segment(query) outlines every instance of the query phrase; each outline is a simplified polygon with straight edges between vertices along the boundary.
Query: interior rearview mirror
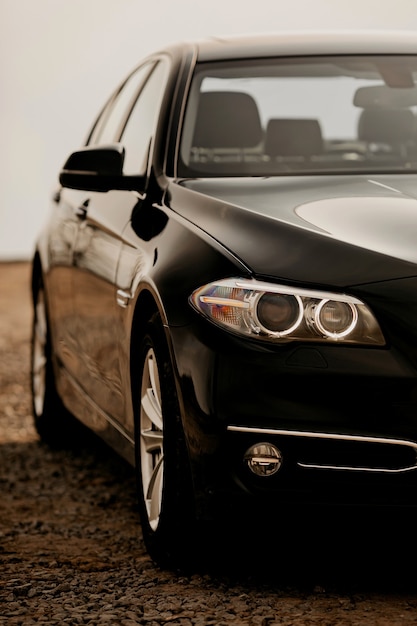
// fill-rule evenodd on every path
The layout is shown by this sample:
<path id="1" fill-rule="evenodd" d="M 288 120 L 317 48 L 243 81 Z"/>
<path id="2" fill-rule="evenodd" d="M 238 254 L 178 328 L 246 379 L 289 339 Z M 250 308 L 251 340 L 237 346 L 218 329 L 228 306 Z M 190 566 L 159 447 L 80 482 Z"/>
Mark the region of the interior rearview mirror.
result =
<path id="1" fill-rule="evenodd" d="M 394 88 L 380 84 L 382 85 L 368 86 L 359 88 L 355 93 L 353 102 L 354 106 L 362 108 L 384 108 L 388 109 L 405 108 L 417 105 L 417 87 L 406 87 Z"/>

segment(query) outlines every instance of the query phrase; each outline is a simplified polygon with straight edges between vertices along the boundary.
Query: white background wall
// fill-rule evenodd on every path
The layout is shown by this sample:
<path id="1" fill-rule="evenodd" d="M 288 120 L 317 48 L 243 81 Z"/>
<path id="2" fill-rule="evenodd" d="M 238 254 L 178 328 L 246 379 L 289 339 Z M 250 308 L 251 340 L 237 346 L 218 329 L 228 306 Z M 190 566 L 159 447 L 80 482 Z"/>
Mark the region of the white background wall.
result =
<path id="1" fill-rule="evenodd" d="M 31 257 L 36 235 L 49 212 L 49 198 L 57 182 L 57 173 L 69 152 L 80 146 L 94 117 L 108 96 L 122 79 L 144 55 L 169 43 L 181 40 L 229 34 L 275 32 L 281 29 L 325 29 L 329 27 L 352 29 L 371 29 L 380 28 L 417 30 L 417 0 L 152 0 L 148 2 L 141 0 L 0 0 L 0 260 L 26 259 Z"/>

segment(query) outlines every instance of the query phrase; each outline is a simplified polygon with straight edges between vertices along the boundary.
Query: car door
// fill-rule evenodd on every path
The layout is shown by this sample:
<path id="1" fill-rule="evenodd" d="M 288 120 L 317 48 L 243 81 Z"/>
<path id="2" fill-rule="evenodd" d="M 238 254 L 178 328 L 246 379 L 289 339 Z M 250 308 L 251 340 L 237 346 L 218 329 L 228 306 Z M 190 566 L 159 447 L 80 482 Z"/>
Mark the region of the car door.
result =
<path id="1" fill-rule="evenodd" d="M 72 189 L 59 189 L 53 193 L 53 209 L 51 213 L 51 221 L 49 225 L 48 252 L 48 269 L 45 277 L 44 277 L 50 324 L 54 343 L 54 351 L 60 363 L 72 374 L 74 370 L 76 344 L 73 314 L 74 308 L 73 295 L 72 268 L 74 248 L 79 224 L 77 213 L 78 206 L 85 200 L 85 192 Z"/>
<path id="2" fill-rule="evenodd" d="M 120 303 L 121 297 L 116 288 L 116 271 L 123 244 L 123 232 L 130 220 L 135 207 L 145 199 L 145 194 L 139 191 L 121 190 L 112 190 L 108 192 L 91 192 L 85 204 L 84 216 L 80 218 L 80 224 L 74 249 L 73 281 L 74 301 L 74 313 L 77 331 L 77 379 L 80 385 L 97 406 L 111 418 L 121 424 L 125 424 L 125 377 L 120 358 L 120 341 L 123 318 L 120 314 Z M 145 175 L 148 169 L 150 147 L 162 95 L 168 74 L 167 62 L 158 61 L 140 69 L 136 78 L 140 80 L 139 93 L 124 109 L 120 106 L 118 123 L 111 113 L 95 143 L 104 145 L 115 140 L 121 143 L 125 149 L 124 175 Z M 109 124 L 114 125 L 114 133 L 109 133 Z"/>
<path id="3" fill-rule="evenodd" d="M 54 209 L 52 213 L 52 220 L 49 226 L 50 234 L 48 244 L 48 272 L 46 278 L 46 289 L 55 351 L 61 364 L 70 375 L 78 381 L 83 377 L 80 371 L 80 327 L 75 300 L 79 299 L 74 291 L 74 283 L 77 266 L 80 255 L 77 251 L 86 247 L 86 238 L 92 233 L 85 222 L 87 210 L 92 194 L 85 190 L 62 187 L 55 191 L 53 195 Z M 151 68 L 151 64 L 147 64 L 133 73 L 118 89 L 111 97 L 101 112 L 91 131 L 87 144 L 94 145 L 100 141 L 104 143 L 110 140 L 118 131 L 121 117 L 137 92 L 141 83 L 145 79 Z"/>

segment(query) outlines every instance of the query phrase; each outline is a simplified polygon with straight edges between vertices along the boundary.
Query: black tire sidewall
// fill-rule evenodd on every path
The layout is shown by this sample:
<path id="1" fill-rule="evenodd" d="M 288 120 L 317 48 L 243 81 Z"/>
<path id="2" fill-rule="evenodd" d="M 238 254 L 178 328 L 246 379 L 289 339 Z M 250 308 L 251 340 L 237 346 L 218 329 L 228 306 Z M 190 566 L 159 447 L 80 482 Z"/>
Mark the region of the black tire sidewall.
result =
<path id="1" fill-rule="evenodd" d="M 194 516 L 193 497 L 186 444 L 182 427 L 178 400 L 173 372 L 163 328 L 158 315 L 154 317 L 147 325 L 145 334 L 141 344 L 138 374 L 136 381 L 138 391 L 134 395 L 135 414 L 136 468 L 138 497 L 143 537 L 150 556 L 162 566 L 176 564 L 182 559 L 186 559 L 192 544 L 191 538 L 194 528 Z M 164 434 L 163 444 L 164 454 L 164 472 L 160 518 L 157 528 L 153 530 L 149 524 L 142 484 L 140 449 L 140 391 L 145 360 L 150 349 L 153 349 L 158 369 L 161 394 Z"/>

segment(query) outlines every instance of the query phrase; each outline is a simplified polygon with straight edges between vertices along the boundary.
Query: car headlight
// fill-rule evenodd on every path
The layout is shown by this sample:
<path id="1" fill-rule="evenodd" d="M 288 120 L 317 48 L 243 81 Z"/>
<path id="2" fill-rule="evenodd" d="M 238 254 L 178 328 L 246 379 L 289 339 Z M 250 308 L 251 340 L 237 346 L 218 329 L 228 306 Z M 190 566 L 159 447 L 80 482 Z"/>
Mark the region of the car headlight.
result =
<path id="1" fill-rule="evenodd" d="M 283 342 L 292 340 L 322 342 L 339 342 L 366 345 L 384 345 L 385 341 L 379 325 L 371 311 L 362 301 L 349 295 L 304 289 L 261 282 L 253 280 L 227 279 L 208 284 L 194 291 L 190 299 L 193 306 L 211 321 L 236 333 L 266 341 Z"/>

